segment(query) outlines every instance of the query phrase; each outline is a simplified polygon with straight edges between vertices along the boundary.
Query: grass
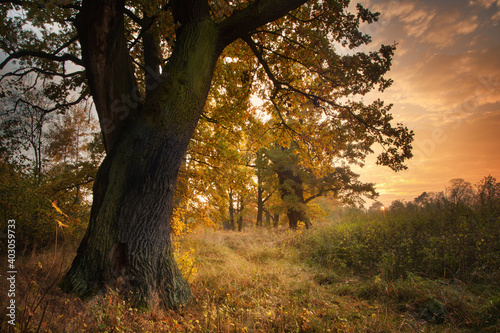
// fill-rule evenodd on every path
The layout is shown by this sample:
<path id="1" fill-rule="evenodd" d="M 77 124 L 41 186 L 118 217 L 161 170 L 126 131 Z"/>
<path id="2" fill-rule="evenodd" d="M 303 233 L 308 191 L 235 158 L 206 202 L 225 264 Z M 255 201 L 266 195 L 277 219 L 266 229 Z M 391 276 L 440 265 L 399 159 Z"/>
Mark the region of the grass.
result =
<path id="1" fill-rule="evenodd" d="M 85 302 L 61 292 L 54 283 L 61 278 L 60 272 L 68 268 L 72 252 L 64 256 L 59 252 L 54 260 L 54 250 L 24 258 L 19 264 L 20 275 L 16 287 L 18 291 L 18 332 L 266 332 L 474 332 L 478 331 L 499 332 L 500 297 L 495 284 L 465 282 L 451 279 L 424 278 L 412 272 L 397 278 L 382 276 L 379 271 L 357 269 L 330 258 L 318 260 L 321 253 L 328 256 L 328 239 L 324 237 L 333 229 L 329 223 L 300 233 L 284 230 L 250 229 L 240 233 L 202 229 L 177 239 L 180 264 L 192 287 L 194 298 L 190 304 L 176 312 L 157 309 L 141 312 L 111 290 L 105 295 L 99 295 Z M 7 270 L 1 267 L 1 294 L 6 295 L 6 280 L 3 274 Z M 10 328 L 3 322 L 0 331 L 7 332 Z M 6 298 L 2 296 L 1 306 L 5 310 Z"/>

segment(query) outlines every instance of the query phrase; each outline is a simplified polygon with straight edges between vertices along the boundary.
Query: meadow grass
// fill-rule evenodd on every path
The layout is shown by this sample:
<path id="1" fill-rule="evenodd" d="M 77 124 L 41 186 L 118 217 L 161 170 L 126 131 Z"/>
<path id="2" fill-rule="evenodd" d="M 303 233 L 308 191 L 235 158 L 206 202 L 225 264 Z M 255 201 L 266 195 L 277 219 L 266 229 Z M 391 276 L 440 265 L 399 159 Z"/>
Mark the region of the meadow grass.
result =
<path id="1" fill-rule="evenodd" d="M 406 253 L 407 247 L 399 246 L 407 240 L 389 236 L 397 230 L 409 231 L 400 224 L 388 225 L 378 219 L 368 221 L 361 216 L 344 216 L 339 220 L 315 225 L 312 229 L 295 232 L 287 230 L 249 229 L 239 232 L 203 229 L 178 237 L 176 243 L 179 263 L 192 288 L 194 297 L 190 304 L 176 311 L 157 309 L 140 311 L 112 290 L 84 302 L 59 290 L 56 283 L 68 267 L 74 252 L 68 253 L 63 258 L 61 250 L 54 261 L 54 250 L 26 257 L 19 271 L 23 273 L 18 283 L 18 307 L 22 314 L 17 332 L 454 332 L 499 331 L 500 299 L 494 273 L 489 269 L 480 272 L 491 275 L 468 280 L 434 275 L 416 269 L 416 263 L 403 267 L 399 267 L 399 258 L 391 257 L 388 253 L 395 255 Z M 4 296 L 6 284 L 2 275 L 1 291 Z M 1 330 L 7 332 L 9 328 L 3 321 Z"/>

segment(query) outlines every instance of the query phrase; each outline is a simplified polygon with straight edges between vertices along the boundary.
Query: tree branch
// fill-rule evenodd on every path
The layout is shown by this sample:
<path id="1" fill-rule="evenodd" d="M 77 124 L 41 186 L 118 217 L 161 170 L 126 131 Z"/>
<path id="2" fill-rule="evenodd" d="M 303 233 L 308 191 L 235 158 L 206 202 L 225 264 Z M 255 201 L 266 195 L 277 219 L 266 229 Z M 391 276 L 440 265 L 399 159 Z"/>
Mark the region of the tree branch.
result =
<path id="1" fill-rule="evenodd" d="M 242 40 L 249 46 L 251 50 L 257 58 L 259 62 L 262 66 L 266 74 L 271 81 L 272 81 L 275 88 L 275 92 L 273 93 L 273 97 L 274 96 L 277 90 L 281 89 L 282 83 L 278 80 L 277 79 L 274 74 L 271 70 L 267 62 L 263 57 L 262 53 L 258 50 L 257 45 L 248 34 L 247 36 L 242 37 Z"/>
<path id="2" fill-rule="evenodd" d="M 32 5 L 33 3 L 32 1 L 26 2 L 28 1 L 16 0 L 0 0 L 0 4 L 11 4 L 21 6 L 25 4 Z M 81 7 L 75 4 L 59 4 L 55 3 L 56 6 L 60 8 L 67 9 L 76 9 L 77 11 Z M 37 3 L 39 9 L 46 9 L 46 8 L 45 4 L 39 1 Z"/>
<path id="3" fill-rule="evenodd" d="M 263 67 L 265 72 L 268 77 L 273 83 L 275 87 L 275 91 L 272 96 L 275 96 L 279 90 L 283 89 L 283 87 L 290 91 L 301 95 L 305 97 L 313 103 L 313 105 L 318 106 L 318 100 L 334 108 L 346 110 L 349 114 L 361 124 L 370 129 L 377 130 L 372 126 L 371 126 L 365 122 L 362 118 L 354 113 L 351 107 L 338 104 L 330 100 L 316 94 L 308 93 L 294 87 L 289 83 L 278 80 L 274 74 L 271 70 L 269 65 L 265 59 L 263 58 L 262 53 L 258 50 L 257 45 L 250 36 L 246 36 L 242 38 L 249 46 Z M 278 114 L 284 125 L 286 125 L 282 116 L 276 104 L 273 102 L 275 108 L 278 112 Z"/>
<path id="4" fill-rule="evenodd" d="M 235 12 L 228 18 L 223 21 L 219 24 L 220 28 L 223 45 L 224 47 L 237 39 L 247 35 L 248 33 L 269 22 L 275 21 L 292 10 L 298 8 L 308 0 L 258 0 L 243 9 Z"/>
<path id="5" fill-rule="evenodd" d="M 123 12 L 131 19 L 136 23 L 142 27 L 143 25 L 143 19 L 142 19 L 139 17 L 129 9 L 125 7 L 124 6 Z"/>
<path id="6" fill-rule="evenodd" d="M 55 51 L 54 52 L 53 54 L 56 55 L 64 49 L 68 47 L 74 42 L 78 40 L 78 37 L 76 36 L 74 36 Z"/>
<path id="7" fill-rule="evenodd" d="M 274 189 L 266 198 L 262 200 L 263 205 L 267 200 L 271 198 L 273 194 L 278 190 Z"/>
<path id="8" fill-rule="evenodd" d="M 46 114 L 59 110 L 78 104 L 86 98 L 86 95 L 82 92 L 79 97 L 76 100 L 61 104 L 57 103 L 56 104 L 56 105 L 51 108 L 46 109 L 32 103 L 23 99 L 18 99 L 15 104 L 13 109 L 11 111 L 15 111 L 20 103 L 23 103 Z"/>
<path id="9" fill-rule="evenodd" d="M 304 204 L 306 204 L 313 200 L 314 199 L 320 197 L 325 196 L 327 192 L 334 191 L 334 189 L 332 189 L 325 191 L 321 191 L 318 193 L 314 195 L 313 195 L 307 199 L 305 201 L 304 199 Z"/>
<path id="10" fill-rule="evenodd" d="M 30 56 L 35 57 L 61 62 L 70 61 L 76 64 L 76 65 L 83 66 L 82 60 L 70 54 L 65 54 L 61 56 L 57 56 L 56 53 L 53 54 L 40 51 L 21 50 L 13 53 L 8 56 L 0 65 L 0 70 L 4 68 L 11 60 L 15 59 L 19 59 L 23 57 Z"/>
<path id="11" fill-rule="evenodd" d="M 125 0 L 88 0 L 83 2 L 82 8 L 76 17 L 75 26 L 78 32 L 81 48 L 82 58 L 89 89 L 94 101 L 97 112 L 101 121 L 105 120 L 113 125 L 113 131 L 103 131 L 103 138 L 106 151 L 110 151 L 125 126 L 126 121 L 138 113 L 141 105 L 138 100 L 132 107 L 128 108 L 129 116 L 125 117 L 114 111 L 114 101 L 121 101 L 122 96 L 129 96 L 133 92 L 139 92 L 137 80 L 135 76 L 134 69 L 127 46 L 127 37 L 125 33 L 124 16 Z"/>
<path id="12" fill-rule="evenodd" d="M 0 4 L 8 4 L 19 5 L 19 6 L 23 4 L 23 1 L 17 0 L 0 0 Z"/>
<path id="13" fill-rule="evenodd" d="M 17 77 L 21 78 L 31 73 L 35 73 L 44 75 L 49 76 L 57 76 L 63 78 L 67 78 L 83 74 L 84 72 L 83 71 L 79 71 L 73 72 L 67 74 L 65 73 L 61 73 L 43 69 L 36 67 L 27 67 L 25 68 L 20 68 L 16 70 L 13 72 L 6 73 L 0 77 L 0 82 L 9 77 Z"/>
<path id="14" fill-rule="evenodd" d="M 216 171 L 217 173 L 222 175 L 221 168 L 210 164 L 207 162 L 193 158 L 192 156 L 190 159 L 190 161 L 196 162 L 196 163 L 205 165 L 212 169 Z"/>

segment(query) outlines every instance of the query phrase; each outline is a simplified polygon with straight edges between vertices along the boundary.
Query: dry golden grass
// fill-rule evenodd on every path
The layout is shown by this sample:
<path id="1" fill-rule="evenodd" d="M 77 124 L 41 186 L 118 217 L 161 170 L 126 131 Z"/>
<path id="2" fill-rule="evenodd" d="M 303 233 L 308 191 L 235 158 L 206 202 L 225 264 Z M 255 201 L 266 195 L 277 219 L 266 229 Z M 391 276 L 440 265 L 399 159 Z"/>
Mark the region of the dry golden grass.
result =
<path id="1" fill-rule="evenodd" d="M 54 262 L 54 251 L 25 258 L 23 265 L 19 267 L 20 277 L 18 284 L 18 331 L 23 332 L 283 332 L 441 332 L 474 331 L 476 315 L 470 314 L 472 304 L 476 304 L 464 286 L 443 286 L 419 279 L 390 282 L 351 276 L 343 272 L 323 269 L 309 265 L 301 258 L 300 239 L 312 236 L 307 230 L 300 234 L 284 230 L 247 230 L 242 233 L 201 229 L 194 233 L 182 236 L 176 242 L 180 265 L 190 282 L 195 297 L 190 304 L 176 311 L 157 309 L 142 311 L 135 308 L 111 290 L 84 302 L 61 292 L 55 283 L 61 276 L 56 268 L 67 269 L 72 255 L 66 255 L 64 260 L 59 253 Z M 443 324 L 432 325 L 423 319 L 417 308 L 438 292 L 450 301 L 446 305 L 451 311 Z M 5 277 L 1 276 L 1 294 L 5 295 Z M 12 328 L 2 322 L 1 332 Z M 4 296 L 1 307 L 5 309 Z"/>

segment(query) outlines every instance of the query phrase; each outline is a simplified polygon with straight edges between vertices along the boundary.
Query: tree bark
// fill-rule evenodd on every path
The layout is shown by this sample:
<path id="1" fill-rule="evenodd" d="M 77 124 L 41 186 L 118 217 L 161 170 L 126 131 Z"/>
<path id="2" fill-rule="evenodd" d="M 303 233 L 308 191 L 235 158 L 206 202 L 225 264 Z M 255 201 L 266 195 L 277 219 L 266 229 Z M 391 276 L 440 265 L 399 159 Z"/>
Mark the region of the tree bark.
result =
<path id="1" fill-rule="evenodd" d="M 244 206 L 243 199 L 240 195 L 239 199 L 238 216 L 238 231 L 241 232 L 243 227 L 243 214 Z"/>
<path id="2" fill-rule="evenodd" d="M 279 213 L 274 213 L 273 220 L 273 226 L 274 228 L 278 228 L 279 224 L 279 221 L 280 217 Z"/>
<path id="3" fill-rule="evenodd" d="M 148 29 L 144 31 L 142 39 L 143 41 L 143 51 L 145 72 L 144 77 L 145 82 L 146 98 L 148 98 L 151 91 L 153 91 L 158 85 L 157 78 L 161 76 L 160 70 L 162 61 L 160 56 L 161 50 L 159 37 L 153 32 L 151 26 L 154 22 L 154 18 L 144 15 L 143 20 L 143 29 Z"/>
<path id="4" fill-rule="evenodd" d="M 262 184 L 262 167 L 263 161 L 262 163 L 263 156 L 261 152 L 257 152 L 256 163 L 257 186 L 257 209 L 256 226 L 258 227 L 262 227 L 263 217 L 264 203 L 263 194 L 264 190 Z"/>
<path id="5" fill-rule="evenodd" d="M 83 296 L 87 295 L 103 287 L 103 282 L 118 287 L 125 282 L 128 289 L 137 293 L 137 302 L 149 306 L 152 300 L 157 300 L 169 307 L 176 307 L 187 302 L 190 296 L 189 287 L 182 277 L 174 260 L 170 238 L 170 228 L 169 221 L 171 216 L 174 190 L 178 169 L 185 150 L 186 143 L 177 141 L 172 137 L 162 138 L 157 129 L 143 125 L 124 141 L 107 157 L 98 173 L 94 189 L 95 203 L 92 208 L 90 224 L 70 270 L 64 280 L 66 288 Z"/>
<path id="6" fill-rule="evenodd" d="M 169 308 L 175 308 L 187 302 L 191 294 L 188 284 L 183 278 L 174 260 L 170 237 L 170 220 L 177 174 L 191 137 L 201 114 L 208 92 L 214 67 L 219 54 L 216 25 L 208 19 L 185 24 L 172 56 L 159 85 L 150 95 L 133 123 L 128 123 L 126 131 L 122 131 L 99 169 L 94 187 L 94 199 L 89 226 L 70 270 L 65 277 L 62 284 L 66 290 L 75 292 L 82 296 L 89 295 L 107 285 L 113 285 L 125 292 L 133 291 L 137 302 L 149 306 L 156 301 Z"/>
<path id="7" fill-rule="evenodd" d="M 139 111 L 141 99 L 130 56 L 128 50 L 124 32 L 124 21 L 123 16 L 124 0 L 87 0 L 82 2 L 82 8 L 75 21 L 75 25 L 77 29 L 82 52 L 82 58 L 86 71 L 87 80 L 99 118 L 104 143 L 107 153 L 111 150 L 122 131 L 126 130 L 126 123 L 133 119 Z"/>
<path id="8" fill-rule="evenodd" d="M 262 198 L 263 191 L 262 186 L 260 183 L 260 178 L 258 178 L 257 200 L 257 211 L 256 226 L 258 227 L 262 227 L 264 205 L 263 196 Z"/>
<path id="9" fill-rule="evenodd" d="M 269 211 L 268 210 L 264 210 L 265 215 L 266 219 L 265 217 L 265 222 L 266 226 L 270 227 L 272 226 L 271 219 L 271 215 Z"/>

